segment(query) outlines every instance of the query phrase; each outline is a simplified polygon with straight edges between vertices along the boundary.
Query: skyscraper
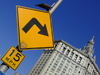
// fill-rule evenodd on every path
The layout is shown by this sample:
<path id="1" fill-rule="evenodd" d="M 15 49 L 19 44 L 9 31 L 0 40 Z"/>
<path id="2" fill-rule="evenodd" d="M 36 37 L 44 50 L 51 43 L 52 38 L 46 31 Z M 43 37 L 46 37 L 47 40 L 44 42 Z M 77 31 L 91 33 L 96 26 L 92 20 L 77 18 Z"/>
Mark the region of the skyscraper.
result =
<path id="1" fill-rule="evenodd" d="M 87 46 L 85 46 L 84 45 L 83 50 L 79 49 L 76 48 L 66 42 L 62 40 L 59 40 L 55 41 L 55 49 L 51 49 L 45 50 L 44 51 L 39 59 L 34 66 L 27 75 L 100 75 L 100 72 L 98 67 L 95 62 L 96 60 L 96 56 L 93 57 L 94 49 L 93 51 L 94 41 L 94 37 L 89 41 L 88 42 Z"/>

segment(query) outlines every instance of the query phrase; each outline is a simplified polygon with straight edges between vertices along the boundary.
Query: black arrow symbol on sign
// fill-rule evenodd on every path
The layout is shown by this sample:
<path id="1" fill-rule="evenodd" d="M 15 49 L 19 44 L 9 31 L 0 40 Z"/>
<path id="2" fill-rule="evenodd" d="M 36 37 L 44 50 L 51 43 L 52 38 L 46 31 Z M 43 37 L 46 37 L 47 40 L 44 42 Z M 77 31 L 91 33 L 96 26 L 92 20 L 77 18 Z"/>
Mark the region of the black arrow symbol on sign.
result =
<path id="1" fill-rule="evenodd" d="M 43 35 L 48 36 L 47 27 L 46 29 L 46 24 L 44 24 L 44 27 L 42 26 L 36 18 L 32 18 L 22 29 L 26 34 L 35 23 L 40 30 L 38 33 Z"/>

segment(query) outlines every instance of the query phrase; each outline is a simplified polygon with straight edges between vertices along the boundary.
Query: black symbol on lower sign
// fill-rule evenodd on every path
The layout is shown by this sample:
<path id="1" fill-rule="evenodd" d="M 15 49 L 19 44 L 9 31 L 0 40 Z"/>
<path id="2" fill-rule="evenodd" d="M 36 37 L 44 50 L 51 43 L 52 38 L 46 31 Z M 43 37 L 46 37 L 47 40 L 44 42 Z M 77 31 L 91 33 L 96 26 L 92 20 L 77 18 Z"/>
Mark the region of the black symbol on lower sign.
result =
<path id="1" fill-rule="evenodd" d="M 35 23 L 40 30 L 38 33 L 43 35 L 48 36 L 47 27 L 46 29 L 46 24 L 44 24 L 44 27 L 42 26 L 36 18 L 32 18 L 22 29 L 26 34 Z"/>

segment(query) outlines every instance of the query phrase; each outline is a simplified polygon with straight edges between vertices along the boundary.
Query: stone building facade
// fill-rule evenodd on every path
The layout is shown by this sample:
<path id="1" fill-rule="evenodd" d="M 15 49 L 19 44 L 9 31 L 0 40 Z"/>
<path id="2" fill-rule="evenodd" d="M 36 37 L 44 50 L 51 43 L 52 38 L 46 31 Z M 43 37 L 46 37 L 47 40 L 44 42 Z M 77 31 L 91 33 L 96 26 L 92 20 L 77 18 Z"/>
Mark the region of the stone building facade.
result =
<path id="1" fill-rule="evenodd" d="M 87 46 L 85 46 L 84 45 L 83 50 L 79 49 L 76 48 L 66 42 L 62 40 L 59 40 L 55 41 L 55 49 L 50 49 L 44 50 L 44 51 L 41 56 L 38 60 L 34 66 L 29 72 L 27 75 L 100 75 L 100 72 L 98 67 L 95 62 L 96 60 L 96 56 L 93 57 L 94 49 L 93 51 L 94 42 L 94 38 L 93 38 L 88 42 Z"/>

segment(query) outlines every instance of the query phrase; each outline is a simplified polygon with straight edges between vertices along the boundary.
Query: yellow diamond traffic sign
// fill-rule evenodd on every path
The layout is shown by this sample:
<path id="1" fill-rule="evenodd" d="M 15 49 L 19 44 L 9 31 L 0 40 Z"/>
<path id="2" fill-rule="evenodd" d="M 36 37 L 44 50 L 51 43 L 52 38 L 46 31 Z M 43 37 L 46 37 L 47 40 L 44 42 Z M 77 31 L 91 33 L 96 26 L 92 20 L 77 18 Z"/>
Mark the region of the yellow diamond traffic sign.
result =
<path id="1" fill-rule="evenodd" d="M 6 53 L 1 59 L 6 65 L 10 67 L 14 70 L 16 70 L 22 61 L 25 57 L 22 53 L 17 50 L 14 46 L 11 46 L 10 48 Z"/>
<path id="2" fill-rule="evenodd" d="M 16 6 L 17 16 L 17 24 L 18 34 L 18 38 L 19 50 L 38 49 L 53 48 L 54 48 L 54 43 L 53 34 L 51 20 L 51 16 L 49 12 L 47 11 L 40 10 L 26 7 L 20 6 Z"/>

